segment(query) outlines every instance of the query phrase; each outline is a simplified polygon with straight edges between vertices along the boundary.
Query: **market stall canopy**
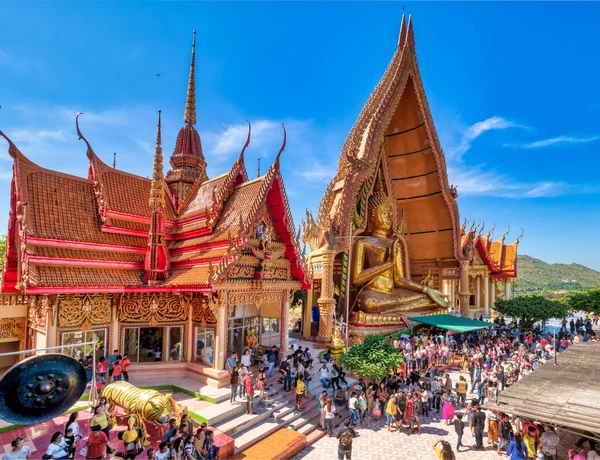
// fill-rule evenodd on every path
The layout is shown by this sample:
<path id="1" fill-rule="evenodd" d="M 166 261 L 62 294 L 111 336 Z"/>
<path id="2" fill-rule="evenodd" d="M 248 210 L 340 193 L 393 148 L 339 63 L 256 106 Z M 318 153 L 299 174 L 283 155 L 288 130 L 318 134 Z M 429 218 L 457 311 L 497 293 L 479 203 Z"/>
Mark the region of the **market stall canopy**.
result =
<path id="1" fill-rule="evenodd" d="M 450 315 L 443 314 L 439 315 L 423 316 L 408 318 L 413 321 L 437 327 L 443 329 L 452 330 L 461 333 L 484 328 L 493 327 L 492 323 L 474 320 L 467 318 Z"/>
<path id="2" fill-rule="evenodd" d="M 549 362 L 539 367 L 533 372 L 500 393 L 497 403 L 487 402 L 483 407 L 523 417 L 580 434 L 586 432 L 588 436 L 600 440 L 600 387 L 598 383 L 600 376 L 600 343 L 580 342 L 574 344 L 558 355 L 557 364 Z"/>

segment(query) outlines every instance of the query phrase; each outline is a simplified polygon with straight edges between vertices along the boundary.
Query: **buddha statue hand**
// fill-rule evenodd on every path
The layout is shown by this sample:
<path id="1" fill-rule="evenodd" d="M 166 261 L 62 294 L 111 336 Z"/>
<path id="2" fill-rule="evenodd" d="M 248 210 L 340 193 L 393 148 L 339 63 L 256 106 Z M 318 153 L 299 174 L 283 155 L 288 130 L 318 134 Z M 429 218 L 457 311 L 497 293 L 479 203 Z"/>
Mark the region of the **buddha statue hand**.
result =
<path id="1" fill-rule="evenodd" d="M 445 308 L 449 308 L 449 301 L 448 297 L 441 292 L 435 289 L 428 287 L 424 287 L 424 293 L 428 296 L 436 303 L 441 306 Z"/>

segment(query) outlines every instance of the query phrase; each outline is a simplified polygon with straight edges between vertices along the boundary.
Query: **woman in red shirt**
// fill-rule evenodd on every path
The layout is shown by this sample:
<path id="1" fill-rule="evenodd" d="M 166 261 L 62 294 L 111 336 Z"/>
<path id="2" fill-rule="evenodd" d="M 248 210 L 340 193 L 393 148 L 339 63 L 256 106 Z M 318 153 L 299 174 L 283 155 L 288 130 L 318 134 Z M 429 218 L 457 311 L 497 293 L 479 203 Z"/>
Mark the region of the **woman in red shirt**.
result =
<path id="1" fill-rule="evenodd" d="M 126 382 L 129 382 L 129 374 L 128 376 L 129 367 L 131 364 L 131 362 L 127 354 L 124 354 L 121 363 L 121 368 L 123 377 Z"/>

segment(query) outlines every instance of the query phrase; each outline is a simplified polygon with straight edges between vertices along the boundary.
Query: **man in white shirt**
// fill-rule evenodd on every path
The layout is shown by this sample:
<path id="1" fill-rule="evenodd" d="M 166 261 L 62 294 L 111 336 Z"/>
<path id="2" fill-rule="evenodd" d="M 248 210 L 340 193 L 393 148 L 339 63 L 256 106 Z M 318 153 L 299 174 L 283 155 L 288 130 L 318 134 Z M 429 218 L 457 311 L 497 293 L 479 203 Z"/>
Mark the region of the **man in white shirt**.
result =
<path id="1" fill-rule="evenodd" d="M 155 452 L 155 457 L 154 455 L 155 460 L 167 460 L 171 457 L 169 447 L 168 449 L 168 445 L 166 442 L 162 442 L 159 446 L 159 450 Z"/>
<path id="2" fill-rule="evenodd" d="M 557 433 L 553 429 L 553 428 L 547 425 L 544 425 L 544 432 L 541 436 L 539 446 L 544 454 L 546 459 L 552 460 L 556 460 L 557 451 L 557 447 L 559 443 L 560 439 Z"/>
<path id="3" fill-rule="evenodd" d="M 31 457 L 30 449 L 26 446 L 23 445 L 23 438 L 17 437 L 11 441 L 11 446 L 12 450 L 2 457 L 2 460 L 29 460 Z"/>

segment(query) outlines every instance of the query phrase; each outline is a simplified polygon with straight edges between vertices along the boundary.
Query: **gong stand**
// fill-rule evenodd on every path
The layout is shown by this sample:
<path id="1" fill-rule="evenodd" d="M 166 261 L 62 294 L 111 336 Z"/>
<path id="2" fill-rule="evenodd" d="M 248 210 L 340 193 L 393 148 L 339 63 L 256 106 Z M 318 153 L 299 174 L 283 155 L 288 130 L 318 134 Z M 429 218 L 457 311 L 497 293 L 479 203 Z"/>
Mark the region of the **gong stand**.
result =
<path id="1" fill-rule="evenodd" d="M 90 407 L 95 407 L 97 403 L 98 399 L 96 384 L 96 364 L 95 351 L 98 341 L 99 340 L 93 340 L 93 341 L 74 344 L 70 344 L 58 346 L 18 351 L 14 352 L 0 353 L 0 356 L 22 355 L 35 354 L 42 352 L 54 350 L 60 350 L 61 353 L 64 349 L 80 347 L 87 345 L 92 345 L 92 378 L 90 384 L 91 385 L 88 399 Z M 14 367 L 19 366 L 18 362 Z M 43 394 L 44 389 L 41 389 Z M 64 409 L 68 410 L 69 408 Z"/>

